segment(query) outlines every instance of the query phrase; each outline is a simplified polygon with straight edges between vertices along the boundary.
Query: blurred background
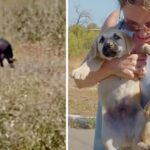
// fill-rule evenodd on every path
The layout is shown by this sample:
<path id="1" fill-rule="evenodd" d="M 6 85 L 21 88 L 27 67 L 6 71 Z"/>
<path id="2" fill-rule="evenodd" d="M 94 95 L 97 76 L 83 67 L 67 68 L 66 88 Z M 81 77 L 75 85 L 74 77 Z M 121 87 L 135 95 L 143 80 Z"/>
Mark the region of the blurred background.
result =
<path id="1" fill-rule="evenodd" d="M 65 76 L 65 41 L 66 7 L 65 9 L 66 4 L 65 0 L 0 0 L 0 38 L 4 38 L 10 42 L 13 48 L 14 58 L 16 58 L 15 67 L 14 69 L 9 68 L 8 64 L 4 64 L 4 68 L 0 68 L 0 146 L 0 150 L 65 150 Z"/>
<path id="2" fill-rule="evenodd" d="M 102 26 L 104 22 L 107 17 L 113 10 L 118 9 L 118 5 L 117 1 L 111 0 L 106 0 L 102 1 L 96 0 L 93 1 L 89 0 L 68 0 L 68 8 L 69 6 L 68 15 L 69 13 L 68 20 L 68 31 L 69 41 L 68 45 L 69 57 L 69 76 L 68 74 L 69 80 L 69 118 L 69 150 L 82 150 L 84 149 L 89 150 L 93 149 L 94 131 L 95 125 L 95 121 L 98 97 L 97 96 L 97 87 L 96 85 L 92 87 L 88 88 L 78 89 L 75 84 L 72 78 L 71 79 L 71 74 L 72 70 L 76 68 L 80 65 L 87 53 L 90 49 L 93 42 L 100 32 Z"/>
<path id="3" fill-rule="evenodd" d="M 71 76 L 71 74 L 72 70 L 78 67 L 87 53 L 90 49 L 93 42 L 100 32 L 101 27 L 107 16 L 114 10 L 118 8 L 118 5 L 117 0 L 116 1 L 112 0 L 99 1 L 81 0 L 69 0 L 69 8 L 68 12 L 69 16 L 68 23 L 69 23 L 68 28 L 69 44 L 68 42 L 69 58 L 69 77 Z M 81 89 L 77 89 L 72 79 L 72 78 L 69 78 L 69 111 L 70 114 L 74 114 L 88 116 L 95 116 L 97 101 L 97 92 L 96 87 Z"/>

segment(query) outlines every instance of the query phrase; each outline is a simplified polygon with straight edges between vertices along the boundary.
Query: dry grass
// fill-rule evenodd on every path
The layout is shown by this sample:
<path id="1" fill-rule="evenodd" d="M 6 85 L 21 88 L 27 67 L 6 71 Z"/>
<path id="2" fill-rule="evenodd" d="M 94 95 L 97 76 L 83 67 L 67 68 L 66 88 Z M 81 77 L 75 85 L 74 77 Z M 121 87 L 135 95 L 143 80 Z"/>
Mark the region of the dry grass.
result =
<path id="1" fill-rule="evenodd" d="M 17 57 L 17 61 L 15 65 L 15 69 L 10 69 L 8 66 L 0 70 L 0 103 L 1 107 L 0 112 L 0 149 L 21 150 L 45 150 L 52 149 L 56 150 L 65 149 L 65 145 L 64 141 L 65 137 L 65 76 L 65 63 L 63 55 L 59 56 L 55 54 L 55 55 L 48 52 L 43 53 L 44 49 L 44 46 L 39 47 L 39 43 L 32 45 L 29 44 L 25 45 L 21 45 L 16 56 Z M 51 47 L 51 51 L 59 51 L 58 47 Z M 26 49 L 26 47 L 30 47 L 32 49 Z"/>
<path id="2" fill-rule="evenodd" d="M 61 41 L 66 39 L 65 38 L 65 0 L 60 0 L 62 1 L 56 0 L 1 0 L 0 3 L 0 33 L 2 37 L 5 37 L 14 43 L 15 42 L 20 41 L 18 42 L 32 41 L 32 42 L 44 40 L 49 40 L 50 43 L 52 39 Z"/>
<path id="3" fill-rule="evenodd" d="M 71 79 L 71 74 L 72 70 L 78 67 L 82 61 L 84 57 L 85 56 L 82 56 L 78 57 L 70 57 L 69 62 L 69 114 L 73 114 L 87 116 L 95 116 L 96 112 L 97 102 L 97 91 L 96 86 L 90 88 L 78 89 L 75 84 L 72 78 Z"/>
<path id="4" fill-rule="evenodd" d="M 4 68 L 0 68 L 0 107 L 1 105 L 0 114 L 0 150 L 65 150 L 65 43 L 64 37 L 65 31 L 65 4 L 64 0 L 57 4 L 58 0 L 54 1 L 50 0 L 21 0 L 2 0 L 0 3 L 0 33 L 4 39 L 5 38 L 11 42 L 14 49 L 14 55 L 17 60 L 15 63 L 15 69 L 11 69 L 6 63 Z M 57 8 L 55 11 L 51 8 Z"/>

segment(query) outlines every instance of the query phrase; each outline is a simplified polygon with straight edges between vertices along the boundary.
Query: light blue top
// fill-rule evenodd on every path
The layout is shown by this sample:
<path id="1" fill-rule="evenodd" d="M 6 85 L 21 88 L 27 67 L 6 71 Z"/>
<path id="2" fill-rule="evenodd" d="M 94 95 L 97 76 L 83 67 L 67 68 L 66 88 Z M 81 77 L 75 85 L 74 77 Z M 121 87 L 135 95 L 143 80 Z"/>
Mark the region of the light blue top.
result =
<path id="1" fill-rule="evenodd" d="M 149 99 L 150 101 L 150 76 L 149 78 L 150 72 L 150 55 L 147 60 L 147 67 L 146 65 L 147 72 L 145 76 L 141 81 L 140 83 L 141 89 L 141 93 L 142 97 L 141 102 L 142 107 L 146 106 L 145 105 L 148 101 Z M 104 148 L 101 142 L 101 133 L 102 123 L 101 125 L 102 121 L 102 113 L 101 102 L 99 99 L 97 108 L 96 123 L 95 131 L 94 146 L 94 150 L 104 150 Z M 126 30 L 124 31 L 127 32 L 132 36 L 132 33 Z M 122 29 L 122 25 L 121 28 L 119 29 Z"/>
<path id="2" fill-rule="evenodd" d="M 150 99 L 150 56 L 148 56 L 146 69 L 147 71 L 146 75 L 145 76 L 141 81 L 140 83 L 141 89 L 142 98 L 141 99 L 141 103 L 142 107 L 144 107 Z"/>

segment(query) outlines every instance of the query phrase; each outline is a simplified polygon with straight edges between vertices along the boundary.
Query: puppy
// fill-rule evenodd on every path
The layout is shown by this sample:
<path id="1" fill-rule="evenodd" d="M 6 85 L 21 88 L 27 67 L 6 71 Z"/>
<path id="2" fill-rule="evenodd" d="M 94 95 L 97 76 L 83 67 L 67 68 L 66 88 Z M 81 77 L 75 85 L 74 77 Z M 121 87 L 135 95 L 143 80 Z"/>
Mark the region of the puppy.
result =
<path id="1" fill-rule="evenodd" d="M 13 58 L 13 52 L 11 44 L 6 40 L 4 39 L 0 39 L 0 63 L 1 67 L 4 67 L 3 60 L 6 59 L 9 64 L 11 68 L 14 68 L 14 65 L 13 64 L 16 59 Z"/>
<path id="2" fill-rule="evenodd" d="M 133 150 L 142 148 L 149 149 L 145 143 L 143 139 L 141 143 L 141 134 L 145 126 L 146 118 L 143 110 L 140 104 L 140 88 L 138 80 L 130 80 L 116 76 L 110 76 L 110 77 L 100 82 L 98 88 L 98 94 L 102 101 L 102 139 L 106 150 L 134 149 Z M 131 38 L 124 32 L 115 28 L 111 28 L 104 32 L 99 35 L 87 56 L 79 68 L 73 70 L 72 74 L 73 78 L 83 80 L 87 77 L 90 72 L 98 70 L 101 67 L 105 60 L 110 60 L 121 57 L 130 53 L 133 47 L 133 42 Z M 150 47 L 148 44 L 144 44 L 141 48 L 141 52 L 144 53 L 150 54 Z"/>

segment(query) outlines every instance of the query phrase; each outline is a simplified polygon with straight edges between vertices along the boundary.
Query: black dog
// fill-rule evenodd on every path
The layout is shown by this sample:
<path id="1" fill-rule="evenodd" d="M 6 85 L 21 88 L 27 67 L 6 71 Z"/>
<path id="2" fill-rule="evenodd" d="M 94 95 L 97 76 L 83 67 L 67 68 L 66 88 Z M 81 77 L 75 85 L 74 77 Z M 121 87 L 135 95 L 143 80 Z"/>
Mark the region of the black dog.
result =
<path id="1" fill-rule="evenodd" d="M 2 39 L 0 39 L 0 63 L 1 67 L 4 67 L 3 60 L 6 59 L 9 64 L 11 68 L 14 68 L 13 62 L 16 60 L 13 58 L 13 52 L 11 44 L 6 40 Z"/>

